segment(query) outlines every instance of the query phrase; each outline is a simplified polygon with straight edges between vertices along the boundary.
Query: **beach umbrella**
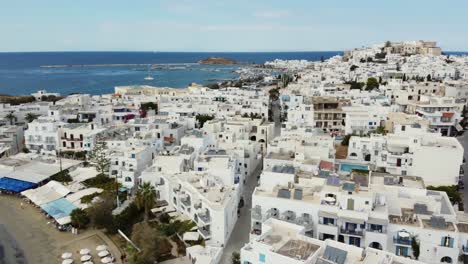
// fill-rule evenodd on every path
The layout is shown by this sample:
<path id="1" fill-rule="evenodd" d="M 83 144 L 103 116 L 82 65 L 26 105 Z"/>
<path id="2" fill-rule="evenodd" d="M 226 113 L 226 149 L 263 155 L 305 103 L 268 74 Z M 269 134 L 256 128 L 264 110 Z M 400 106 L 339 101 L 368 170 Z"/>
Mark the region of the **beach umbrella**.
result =
<path id="1" fill-rule="evenodd" d="M 72 264 L 74 262 L 73 259 L 66 259 L 62 261 L 62 264 Z"/>
<path id="2" fill-rule="evenodd" d="M 72 257 L 72 253 L 68 252 L 66 252 L 61 255 L 62 259 L 68 259 Z"/>
<path id="3" fill-rule="evenodd" d="M 86 255 L 90 254 L 90 250 L 86 248 L 82 249 L 80 251 L 81 256 L 82 255 Z"/>
<path id="4" fill-rule="evenodd" d="M 82 263 L 83 262 L 88 261 L 92 258 L 91 257 L 90 255 L 83 255 L 81 258 Z"/>
<path id="5" fill-rule="evenodd" d="M 93 264 L 93 262 L 91 261 L 87 261 L 82 264 Z"/>
<path id="6" fill-rule="evenodd" d="M 103 251 L 98 252 L 98 256 L 101 257 L 101 258 L 109 255 L 109 251 L 105 250 Z"/>
<path id="7" fill-rule="evenodd" d="M 109 257 L 104 257 L 106 258 L 102 258 L 101 261 L 101 262 L 106 264 L 107 263 L 111 263 L 112 261 L 113 260 Z"/>
<path id="8" fill-rule="evenodd" d="M 107 246 L 105 245 L 100 245 L 96 247 L 97 252 L 98 251 L 102 251 L 107 249 Z"/>

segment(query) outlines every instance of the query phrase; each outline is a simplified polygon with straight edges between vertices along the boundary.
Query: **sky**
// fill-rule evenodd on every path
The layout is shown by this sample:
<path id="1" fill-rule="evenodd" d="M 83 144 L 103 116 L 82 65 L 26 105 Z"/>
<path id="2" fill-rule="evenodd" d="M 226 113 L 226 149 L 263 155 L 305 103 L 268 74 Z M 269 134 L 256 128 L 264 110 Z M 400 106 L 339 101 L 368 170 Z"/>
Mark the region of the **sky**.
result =
<path id="1" fill-rule="evenodd" d="M 0 0 L 0 52 L 21 51 L 287 51 L 329 51 L 344 50 L 384 42 L 388 40 L 436 40 L 445 51 L 468 51 L 468 0 L 437 1 L 433 0 L 250 0 L 65 0 Z"/>

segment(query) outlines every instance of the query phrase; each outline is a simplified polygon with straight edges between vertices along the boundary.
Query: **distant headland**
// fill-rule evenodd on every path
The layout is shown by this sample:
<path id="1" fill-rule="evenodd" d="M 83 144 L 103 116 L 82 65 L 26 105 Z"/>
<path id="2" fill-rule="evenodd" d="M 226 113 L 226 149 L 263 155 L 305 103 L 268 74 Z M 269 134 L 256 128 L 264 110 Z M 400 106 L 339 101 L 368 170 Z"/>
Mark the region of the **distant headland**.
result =
<path id="1" fill-rule="evenodd" d="M 208 65 L 232 64 L 238 64 L 238 62 L 232 59 L 227 58 L 223 57 L 218 57 L 212 56 L 205 59 L 198 61 L 199 64 Z"/>

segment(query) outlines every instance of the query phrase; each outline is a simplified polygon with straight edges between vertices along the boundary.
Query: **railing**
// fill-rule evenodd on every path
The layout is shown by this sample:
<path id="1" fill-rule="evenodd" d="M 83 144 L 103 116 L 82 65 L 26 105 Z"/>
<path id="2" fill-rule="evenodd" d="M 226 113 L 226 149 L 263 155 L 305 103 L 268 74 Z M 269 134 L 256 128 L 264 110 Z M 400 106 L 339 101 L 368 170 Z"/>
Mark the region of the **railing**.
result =
<path id="1" fill-rule="evenodd" d="M 463 245 L 462 248 L 462 250 L 464 254 L 468 254 L 468 245 Z"/>
<path id="2" fill-rule="evenodd" d="M 202 214 L 198 213 L 198 218 L 206 224 L 209 224 L 211 220 L 211 217 L 210 216 L 206 214 Z"/>
<path id="3" fill-rule="evenodd" d="M 208 230 L 200 228 L 199 230 L 198 228 L 198 230 L 202 236 L 206 239 L 210 238 L 211 237 L 211 233 L 210 230 Z"/>
<path id="4" fill-rule="evenodd" d="M 370 228 L 366 229 L 367 232 L 382 233 L 386 233 L 386 230 L 384 228 L 380 229 L 371 229 Z"/>
<path id="5" fill-rule="evenodd" d="M 363 231 L 361 230 L 355 230 L 357 229 L 351 230 L 353 229 L 340 228 L 340 233 L 350 235 L 359 236 L 363 236 Z"/>
<path id="6" fill-rule="evenodd" d="M 394 237 L 393 240 L 394 243 L 396 244 L 405 245 L 409 245 L 407 246 L 411 245 L 411 239 L 409 238 Z"/>

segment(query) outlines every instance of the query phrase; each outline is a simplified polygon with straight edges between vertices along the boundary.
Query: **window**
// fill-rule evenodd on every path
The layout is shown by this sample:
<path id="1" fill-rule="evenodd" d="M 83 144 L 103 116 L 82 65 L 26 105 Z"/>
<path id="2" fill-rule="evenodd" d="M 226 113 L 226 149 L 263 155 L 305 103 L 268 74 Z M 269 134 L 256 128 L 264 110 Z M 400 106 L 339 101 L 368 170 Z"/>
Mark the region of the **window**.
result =
<path id="1" fill-rule="evenodd" d="M 445 247 L 449 247 L 451 248 L 453 247 L 454 239 L 449 236 L 445 236 L 441 238 L 441 246 Z"/>
<path id="2" fill-rule="evenodd" d="M 259 261 L 265 263 L 266 261 L 266 256 L 263 254 L 259 254 Z"/>
<path id="3" fill-rule="evenodd" d="M 125 177 L 125 182 L 132 182 L 132 179 L 129 177 Z"/>

